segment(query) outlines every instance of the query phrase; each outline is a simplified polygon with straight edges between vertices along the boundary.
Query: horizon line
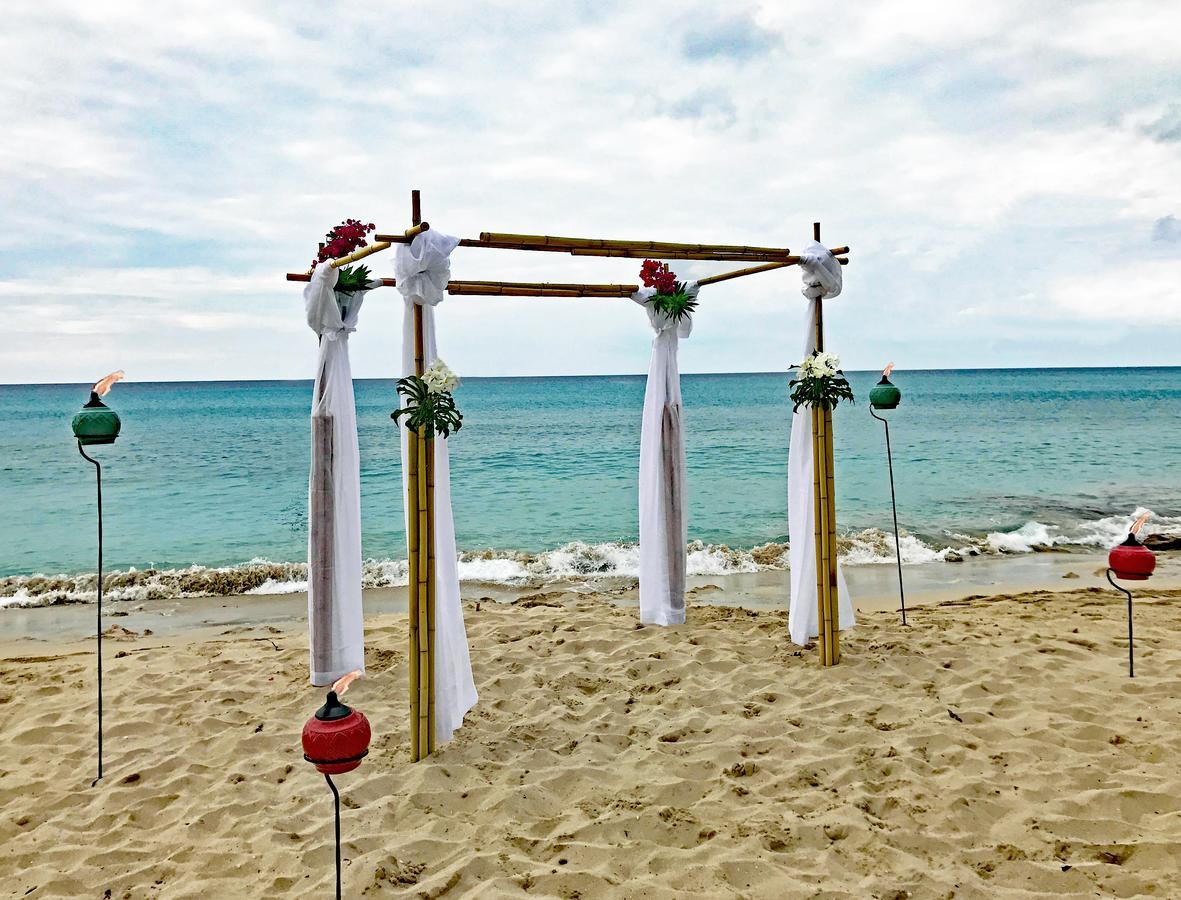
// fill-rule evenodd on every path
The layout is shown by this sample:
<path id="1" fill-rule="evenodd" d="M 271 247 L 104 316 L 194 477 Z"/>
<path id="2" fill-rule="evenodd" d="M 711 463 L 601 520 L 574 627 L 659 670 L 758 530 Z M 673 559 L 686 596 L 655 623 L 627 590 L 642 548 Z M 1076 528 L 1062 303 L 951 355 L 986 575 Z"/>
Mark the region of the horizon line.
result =
<path id="1" fill-rule="evenodd" d="M 895 368 L 895 372 L 975 372 L 994 371 L 1001 372 L 1025 370 L 1030 371 L 1079 371 L 1109 369 L 1139 369 L 1148 370 L 1181 368 L 1181 365 L 1090 365 L 1086 366 L 979 366 L 956 368 Z M 315 381 L 312 377 L 296 378 L 249 378 L 173 379 L 153 379 L 144 381 L 124 380 L 123 385 L 136 384 L 273 383 Z M 646 377 L 646 372 L 620 373 L 485 375 L 462 376 L 463 380 L 491 380 L 557 378 L 615 378 Z M 791 370 L 770 370 L 766 371 L 747 371 L 681 372 L 681 377 L 713 376 L 788 375 Z M 0 381 L 0 387 L 85 386 L 88 382 L 67 381 L 53 382 L 14 382 Z M 355 377 L 353 381 L 373 381 L 396 380 L 400 375 Z M 842 370 L 849 374 L 880 373 L 880 368 Z"/>

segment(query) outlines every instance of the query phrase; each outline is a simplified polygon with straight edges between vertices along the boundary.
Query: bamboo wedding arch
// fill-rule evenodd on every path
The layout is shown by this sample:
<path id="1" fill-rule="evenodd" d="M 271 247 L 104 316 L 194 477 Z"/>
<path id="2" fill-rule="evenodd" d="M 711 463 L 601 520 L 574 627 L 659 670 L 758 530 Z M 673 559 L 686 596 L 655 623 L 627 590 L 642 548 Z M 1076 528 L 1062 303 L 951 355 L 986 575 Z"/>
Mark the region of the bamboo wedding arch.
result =
<path id="1" fill-rule="evenodd" d="M 417 761 L 434 751 L 435 575 L 434 542 L 434 440 L 422 430 L 408 440 L 407 493 L 409 584 L 409 688 L 412 760 Z M 802 259 L 785 248 L 738 245 L 595 239 L 481 231 L 480 237 L 460 239 L 459 247 L 562 253 L 578 256 L 755 263 L 697 280 L 703 286 L 795 265 Z M 832 411 L 812 408 L 814 530 L 816 547 L 820 664 L 832 666 L 840 660 L 832 419 Z M 451 295 L 574 298 L 628 298 L 639 290 L 638 284 L 557 283 L 451 280 L 446 287 Z M 350 264 L 399 244 L 407 244 L 431 226 L 422 220 L 420 191 L 411 193 L 411 227 L 400 233 L 376 233 L 372 244 L 329 264 L 334 268 Z M 424 337 L 421 305 L 413 304 L 416 374 L 424 373 Z M 816 348 L 823 351 L 823 300 L 817 300 Z M 841 265 L 848 265 L 849 246 L 830 248 Z M 287 282 L 310 282 L 311 272 L 286 274 Z M 813 239 L 820 241 L 820 223 L 813 223 Z M 383 286 L 396 286 L 394 278 L 381 278 Z"/>

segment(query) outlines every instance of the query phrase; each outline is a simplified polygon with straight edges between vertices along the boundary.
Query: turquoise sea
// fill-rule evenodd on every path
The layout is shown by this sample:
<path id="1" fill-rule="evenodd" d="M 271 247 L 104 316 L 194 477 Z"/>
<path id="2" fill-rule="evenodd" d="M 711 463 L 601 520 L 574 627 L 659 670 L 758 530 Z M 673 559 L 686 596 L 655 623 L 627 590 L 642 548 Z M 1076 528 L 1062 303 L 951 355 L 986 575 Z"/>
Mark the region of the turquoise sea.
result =
<path id="1" fill-rule="evenodd" d="M 897 371 L 904 402 L 891 416 L 900 523 L 908 533 L 903 560 L 934 563 L 952 553 L 1017 553 L 1051 545 L 1107 546 L 1138 507 L 1152 509 L 1157 530 L 1181 530 L 1181 368 Z M 254 382 L 118 383 L 107 401 L 123 416 L 123 434 L 113 446 L 94 448 L 104 465 L 107 570 L 236 567 L 302 563 L 305 559 L 310 381 Z M 451 445 L 455 518 L 466 578 L 509 580 L 528 574 L 629 574 L 637 535 L 636 476 L 644 376 L 467 379 L 455 394 L 466 423 Z M 778 565 L 774 546 L 752 556 L 750 548 L 786 542 L 786 465 L 790 415 L 786 374 L 684 375 L 690 507 L 691 566 L 699 572 Z M 80 458 L 68 424 L 89 391 L 85 385 L 0 385 L 0 577 L 94 572 L 94 470 Z M 870 418 L 866 397 L 877 373 L 850 374 L 858 402 L 836 411 L 838 508 L 848 564 L 891 559 L 889 495 L 882 425 Z M 368 583 L 396 583 L 403 574 L 404 541 L 392 380 L 356 381 L 361 453 L 364 547 Z M 244 586 L 299 587 L 300 566 L 274 566 Z M 8 602 L 22 595 L 27 578 L 5 578 Z M 200 578 L 189 577 L 185 591 L 198 590 Z"/>

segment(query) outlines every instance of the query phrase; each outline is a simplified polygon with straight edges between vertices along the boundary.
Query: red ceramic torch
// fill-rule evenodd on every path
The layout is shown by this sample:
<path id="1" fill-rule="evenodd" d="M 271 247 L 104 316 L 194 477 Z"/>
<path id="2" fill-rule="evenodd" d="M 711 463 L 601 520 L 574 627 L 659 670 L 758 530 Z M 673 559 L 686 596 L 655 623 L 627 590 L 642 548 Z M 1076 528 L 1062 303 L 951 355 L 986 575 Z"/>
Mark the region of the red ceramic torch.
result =
<path id="1" fill-rule="evenodd" d="M 365 716 L 340 701 L 337 691 L 333 690 L 328 693 L 326 701 L 306 723 L 302 733 L 302 743 L 305 760 L 313 763 L 320 772 L 326 775 L 342 774 L 356 769 L 367 754 L 371 736 L 371 728 Z"/>
<path id="2" fill-rule="evenodd" d="M 1110 550 L 1108 558 L 1109 567 L 1117 578 L 1124 580 L 1147 580 L 1154 571 L 1156 563 L 1155 554 L 1140 542 L 1135 532 L 1129 532 L 1125 541 Z"/>
<path id="3" fill-rule="evenodd" d="M 1109 551 L 1107 577 L 1112 586 L 1126 595 L 1128 604 L 1129 678 L 1134 676 L 1133 629 L 1133 601 L 1131 592 L 1117 584 L 1112 577 L 1124 580 L 1147 580 L 1154 571 L 1156 562 L 1155 555 L 1139 541 L 1138 534 L 1151 513 L 1145 513 L 1131 526 L 1126 540 Z"/>
<path id="4" fill-rule="evenodd" d="M 305 760 L 312 762 L 323 775 L 334 796 L 336 857 L 336 898 L 341 899 L 340 814 L 340 795 L 330 776 L 355 770 L 367 754 L 371 736 L 371 729 L 366 716 L 342 703 L 339 696 L 346 692 L 351 683 L 362 675 L 359 670 L 346 675 L 333 684 L 325 702 L 305 724 L 302 734 L 302 744 Z"/>

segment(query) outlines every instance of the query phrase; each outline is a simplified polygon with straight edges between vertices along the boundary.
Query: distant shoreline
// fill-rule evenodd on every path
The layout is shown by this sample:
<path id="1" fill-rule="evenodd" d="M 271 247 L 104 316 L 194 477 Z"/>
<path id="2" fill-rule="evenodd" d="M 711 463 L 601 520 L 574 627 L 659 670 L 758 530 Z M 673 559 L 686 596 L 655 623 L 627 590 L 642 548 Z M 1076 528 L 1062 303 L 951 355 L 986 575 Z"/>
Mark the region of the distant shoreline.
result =
<path id="1" fill-rule="evenodd" d="M 1062 372 L 1108 370 L 1118 371 L 1139 370 L 1145 371 L 1181 369 L 1181 365 L 1095 365 L 1091 366 L 1015 366 L 939 367 L 898 369 L 899 372 L 926 373 L 1035 372 Z M 222 384 L 280 384 L 311 383 L 311 378 L 247 378 L 224 379 L 169 379 L 129 380 L 123 383 L 120 390 L 133 385 Z M 502 375 L 463 375 L 465 380 L 479 381 L 562 378 L 568 379 L 623 378 L 646 378 L 646 372 L 582 374 L 558 373 Z M 744 372 L 729 371 L 695 372 L 681 371 L 681 378 L 729 376 L 740 377 L 787 374 L 781 370 Z M 85 389 L 91 381 L 13 382 L 0 380 L 0 388 L 77 386 Z M 385 376 L 354 376 L 353 382 L 392 381 L 397 379 L 396 373 Z M 870 374 L 880 372 L 880 367 L 860 368 L 845 368 L 847 374 Z"/>
<path id="2" fill-rule="evenodd" d="M 971 597 L 1043 591 L 1097 591 L 1119 601 L 1103 576 L 1107 555 L 1096 552 L 1074 552 L 971 559 L 955 564 L 905 566 L 903 573 L 907 606 L 925 606 Z M 226 594 L 144 600 L 104 600 L 104 617 L 122 627 L 164 633 L 184 633 L 193 629 L 249 623 L 256 626 L 297 626 L 307 620 L 307 592 L 293 591 L 285 593 Z M 515 585 L 470 581 L 460 584 L 464 604 L 536 602 L 561 594 L 596 596 L 621 607 L 638 603 L 635 577 L 610 576 L 594 578 L 541 580 Z M 787 570 L 691 576 L 688 581 L 690 617 L 694 606 L 727 606 L 766 611 L 787 609 L 790 577 Z M 62 639 L 94 637 L 93 602 L 43 606 L 11 606 L 0 610 L 6 638 Z M 845 568 L 849 589 L 859 612 L 898 610 L 897 571 L 892 563 Z M 365 617 L 406 613 L 406 588 L 401 585 L 364 589 Z M 1181 553 L 1160 553 L 1156 575 L 1139 589 L 1145 592 L 1181 588 Z"/>

